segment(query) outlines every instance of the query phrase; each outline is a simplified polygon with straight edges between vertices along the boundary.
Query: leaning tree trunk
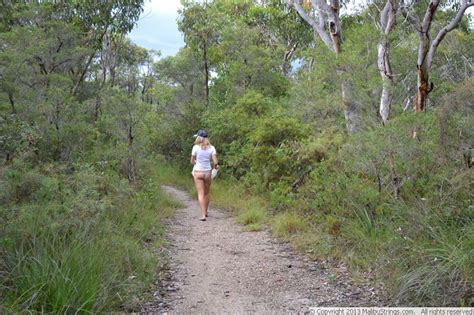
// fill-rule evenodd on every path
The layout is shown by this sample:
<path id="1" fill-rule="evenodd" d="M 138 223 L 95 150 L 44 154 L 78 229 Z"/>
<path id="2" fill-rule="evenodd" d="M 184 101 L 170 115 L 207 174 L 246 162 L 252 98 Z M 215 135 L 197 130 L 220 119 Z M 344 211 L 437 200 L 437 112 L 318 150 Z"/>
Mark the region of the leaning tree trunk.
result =
<path id="1" fill-rule="evenodd" d="M 415 104 L 415 111 L 420 112 L 424 110 L 426 106 L 428 95 L 433 88 L 433 83 L 429 81 L 429 73 L 433 60 L 434 56 L 439 45 L 446 35 L 457 27 L 460 23 L 464 14 L 469 7 L 474 6 L 474 0 L 461 0 L 457 9 L 455 17 L 448 22 L 437 34 L 433 40 L 430 40 L 430 29 L 436 13 L 440 4 L 440 0 L 430 0 L 425 12 L 425 14 L 422 21 L 411 15 L 406 7 L 402 8 L 402 12 L 407 20 L 413 25 L 420 39 L 418 50 L 417 67 L 417 94 Z"/>
<path id="2" fill-rule="evenodd" d="M 415 112 L 420 112 L 425 109 L 427 100 L 428 94 L 431 90 L 429 86 L 429 71 L 431 62 L 427 57 L 429 50 L 430 39 L 429 38 L 429 32 L 431 25 L 431 21 L 433 18 L 437 8 L 437 3 L 435 0 L 436 6 L 430 6 L 427 13 L 423 23 L 420 32 L 418 33 L 420 40 L 418 49 L 417 68 L 417 93 L 415 103 Z"/>
<path id="3" fill-rule="evenodd" d="M 344 106 L 344 113 L 347 132 L 350 134 L 357 132 L 361 126 L 360 116 L 358 112 L 358 108 L 353 89 L 353 83 L 351 77 L 346 75 L 345 70 L 338 70 L 337 73 L 341 81 L 341 90 L 342 102 Z M 337 59 L 342 53 L 342 34 L 339 16 L 339 0 L 330 0 L 330 6 L 327 6 L 327 16 L 329 28 L 329 33 L 331 40 L 333 50 L 336 54 Z M 323 6 L 320 3 L 320 8 Z M 319 18 L 322 18 L 321 14 Z"/>

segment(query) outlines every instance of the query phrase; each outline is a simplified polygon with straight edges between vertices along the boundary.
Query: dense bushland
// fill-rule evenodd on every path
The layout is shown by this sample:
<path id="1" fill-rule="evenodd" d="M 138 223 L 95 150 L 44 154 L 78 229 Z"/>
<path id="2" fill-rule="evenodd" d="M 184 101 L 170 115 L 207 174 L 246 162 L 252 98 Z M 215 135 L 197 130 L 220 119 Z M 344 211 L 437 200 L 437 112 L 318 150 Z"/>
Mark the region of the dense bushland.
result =
<path id="1" fill-rule="evenodd" d="M 7 311 L 34 310 L 44 312 L 95 312 L 116 310 L 122 307 L 127 310 L 133 310 L 142 294 L 154 278 L 155 274 L 163 264 L 144 244 L 160 241 L 163 230 L 160 221 L 175 204 L 160 192 L 155 181 L 149 180 L 140 184 L 141 188 L 129 186 L 127 179 L 118 175 L 105 175 L 98 164 L 78 163 L 73 174 L 65 174 L 63 169 L 48 164 L 38 167 L 32 167 L 18 161 L 2 170 L 2 205 L 0 213 L 3 228 L 1 234 L 1 262 L 2 310 Z"/>
<path id="2" fill-rule="evenodd" d="M 197 74 L 188 84 L 198 89 L 194 90 L 185 85 L 175 85 L 175 99 L 169 99 L 168 107 L 179 106 L 179 112 L 167 111 L 165 122 L 159 129 L 166 135 L 154 143 L 170 160 L 186 169 L 194 130 L 204 128 L 211 134 L 211 141 L 216 144 L 221 162 L 221 183 L 214 186 L 216 202 L 238 211 L 238 220 L 252 230 L 261 229 L 264 221 L 270 224 L 276 236 L 290 240 L 294 245 L 316 257 L 331 257 L 345 261 L 356 271 L 371 270 L 375 280 L 384 282 L 393 296 L 393 303 L 401 305 L 466 306 L 473 304 L 473 245 L 472 168 L 472 67 L 459 59 L 472 60 L 472 33 L 465 21 L 459 29 L 447 36 L 445 46 L 441 45 L 430 69 L 430 78 L 435 84 L 424 112 L 412 112 L 409 105 L 416 101 L 416 71 L 407 60 L 412 60 L 417 48 L 417 38 L 403 22 L 387 38 L 391 42 L 390 61 L 397 77 L 390 89 L 391 107 L 389 118 L 382 121 L 378 113 L 382 85 L 377 66 L 377 45 L 380 37 L 371 21 L 382 14 L 370 6 L 357 15 L 342 17 L 341 24 L 345 35 L 342 51 L 336 55 L 319 40 L 313 47 L 305 32 L 299 27 L 305 23 L 297 14 L 277 1 L 270 1 L 265 7 L 246 3 L 231 8 L 225 1 L 216 1 L 206 6 L 187 1 L 179 22 L 188 46 L 176 55 L 158 62 L 157 66 L 168 70 L 164 79 L 180 84 L 185 78 L 169 65 L 192 53 L 195 62 L 189 70 Z M 357 108 L 357 131 L 348 128 L 347 116 L 340 84 L 351 86 L 351 98 Z M 433 24 L 437 31 L 452 13 L 448 10 L 440 13 Z M 291 53 L 290 62 L 299 65 L 287 74 L 286 56 Z M 208 80 L 206 69 L 217 71 L 216 79 Z M 238 38 L 228 35 L 237 29 L 244 35 Z M 213 20 L 204 27 L 198 26 L 204 19 Z M 266 201 L 253 200 L 250 195 L 263 197 Z M 209 86 L 209 94 L 204 93 L 204 86 Z M 244 206 L 240 199 L 250 201 Z"/>
<path id="3" fill-rule="evenodd" d="M 473 235 L 472 170 L 467 163 L 472 153 L 468 143 L 472 132 L 469 122 L 473 120 L 471 82 L 467 82 L 455 92 L 445 96 L 438 107 L 419 118 L 417 113 L 407 112 L 389 121 L 386 126 L 365 131 L 349 137 L 340 132 L 328 130 L 317 135 L 305 131 L 308 127 L 281 112 L 282 108 L 276 103 L 266 115 L 246 117 L 239 128 L 232 124 L 241 113 L 241 106 L 265 105 L 265 98 L 253 92 L 240 99 L 233 108 L 223 113 L 210 111 L 203 118 L 201 125 L 208 126 L 215 142 L 223 165 L 222 176 L 229 179 L 229 184 L 217 183 L 217 202 L 237 211 L 240 222 L 253 230 L 261 229 L 264 220 L 272 225 L 275 235 L 288 239 L 301 249 L 319 258 L 329 256 L 345 261 L 356 270 L 373 270 L 377 281 L 383 281 L 394 295 L 394 303 L 402 305 L 472 305 L 473 266 L 471 257 L 474 253 Z M 268 199 L 264 204 L 275 219 L 270 219 L 259 203 L 253 204 L 237 201 L 241 199 L 248 200 L 248 195 L 259 194 Z M 412 138 L 413 125 L 418 128 L 417 139 Z M 185 150 L 180 160 L 187 161 Z M 222 193 L 220 185 L 228 186 Z"/>
<path id="4" fill-rule="evenodd" d="M 154 133 L 149 129 L 158 123 L 160 118 L 154 105 L 153 95 L 142 83 L 153 81 L 140 71 L 151 61 L 152 53 L 131 43 L 124 35 L 132 28 L 141 11 L 142 1 L 97 3 L 87 2 L 58 2 L 43 1 L 35 3 L 15 2 L 2 3 L 0 12 L 0 159 L 0 312 L 5 313 L 29 312 L 52 313 L 89 313 L 119 311 L 139 311 L 144 294 L 165 266 L 164 258 L 157 256 L 153 248 L 162 244 L 163 227 L 160 221 L 178 205 L 160 192 L 160 175 L 157 171 L 156 152 L 147 151 L 148 143 Z"/>
<path id="5" fill-rule="evenodd" d="M 218 146 L 224 167 L 221 172 L 239 179 L 231 184 L 243 186 L 247 191 L 266 195 L 273 213 L 279 213 L 274 220 L 275 234 L 294 240 L 297 246 L 320 257 L 330 255 L 348 262 L 351 266 L 364 270 L 373 268 L 397 296 L 397 303 L 404 305 L 470 305 L 472 293 L 473 215 L 471 196 L 473 172 L 468 164 L 472 153 L 469 142 L 472 131 L 469 122 L 473 120 L 471 82 L 466 82 L 456 92 L 445 96 L 436 110 L 425 113 L 420 118 L 416 113 L 407 112 L 392 120 L 384 127 L 365 131 L 348 138 L 342 133 L 330 130 L 311 137 L 308 128 L 287 115 L 280 114 L 283 108 L 276 104 L 266 114 L 264 109 L 268 101 L 263 96 L 252 92 L 240 99 L 232 109 L 217 112 L 209 111 L 200 124 L 208 126 L 214 141 Z M 238 218 L 251 229 L 258 229 L 264 213 L 258 208 L 240 205 L 246 209 Z M 413 125 L 419 129 L 416 140 L 412 136 Z M 178 159 L 187 162 L 187 149 Z M 244 109 L 256 114 L 239 118 L 246 114 Z M 232 122 L 244 122 L 238 127 Z M 238 194 L 234 199 L 244 198 Z"/>
<path id="6" fill-rule="evenodd" d="M 0 211 L 0 306 L 4 312 L 95 312 L 135 310 L 143 293 L 163 262 L 149 253 L 149 244 L 162 245 L 160 220 L 175 205 L 159 192 L 159 183 L 170 182 L 190 187 L 189 155 L 195 131 L 206 128 L 217 148 L 222 167 L 218 180 L 213 186 L 213 201 L 237 211 L 238 221 L 255 231 L 269 224 L 275 234 L 317 258 L 328 257 L 345 261 L 356 272 L 369 270 L 375 281 L 382 281 L 392 294 L 394 304 L 409 306 L 473 306 L 474 209 L 472 205 L 473 161 L 473 33 L 467 17 L 444 37 L 428 63 L 416 64 L 429 32 L 434 39 L 467 3 L 443 3 L 425 20 L 430 23 L 425 33 L 413 25 L 429 12 L 423 2 L 376 1 L 349 15 L 338 15 L 332 21 L 339 32 L 324 38 L 325 23 L 308 24 L 303 12 L 311 12 L 324 19 L 341 11 L 323 12 L 322 0 L 311 1 L 320 5 L 288 6 L 281 1 L 215 1 L 203 3 L 184 0 L 178 23 L 187 45 L 174 56 L 159 59 L 159 53 L 139 47 L 126 38 L 142 10 L 142 1 L 73 2 L 5 3 L 0 18 Z M 392 28 L 382 28 L 388 15 L 398 21 Z"/>

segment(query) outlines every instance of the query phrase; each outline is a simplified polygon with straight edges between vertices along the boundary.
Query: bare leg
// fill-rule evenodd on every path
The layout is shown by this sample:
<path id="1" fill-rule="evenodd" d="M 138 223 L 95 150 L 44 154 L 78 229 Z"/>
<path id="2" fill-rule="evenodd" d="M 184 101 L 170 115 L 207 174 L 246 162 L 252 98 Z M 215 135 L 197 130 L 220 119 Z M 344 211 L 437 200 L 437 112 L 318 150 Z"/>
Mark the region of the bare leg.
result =
<path id="1" fill-rule="evenodd" d="M 205 219 L 206 209 L 205 188 L 205 183 L 204 179 L 197 178 L 197 176 L 194 177 L 195 186 L 197 191 L 199 204 L 200 206 L 200 214 L 201 212 L 200 220 Z"/>
<path id="2" fill-rule="evenodd" d="M 210 177 L 208 178 L 206 178 L 204 182 L 204 187 L 205 205 L 205 214 L 207 218 L 209 206 L 210 200 L 210 188 L 212 180 Z"/>

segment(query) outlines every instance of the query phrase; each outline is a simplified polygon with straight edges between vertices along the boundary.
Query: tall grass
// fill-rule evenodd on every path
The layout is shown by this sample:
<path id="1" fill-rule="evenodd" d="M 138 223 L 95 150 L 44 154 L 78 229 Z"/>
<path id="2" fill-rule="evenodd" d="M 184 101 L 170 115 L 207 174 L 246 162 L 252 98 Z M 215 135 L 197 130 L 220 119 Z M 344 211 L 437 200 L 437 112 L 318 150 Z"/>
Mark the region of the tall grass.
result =
<path id="1" fill-rule="evenodd" d="M 160 191 L 155 172 L 149 169 L 149 176 L 134 188 L 129 186 L 127 181 L 117 176 L 100 176 L 92 165 L 80 165 L 74 175 L 66 176 L 53 169 L 46 174 L 41 175 L 44 171 L 11 168 L 3 171 L 2 185 L 9 188 L 2 198 L 6 202 L 0 209 L 0 218 L 3 228 L 0 234 L 0 309 L 6 312 L 91 313 L 125 310 L 131 311 L 136 310 L 138 298 L 153 280 L 159 258 L 147 249 L 146 243 L 159 242 L 164 229 L 160 223 L 161 219 L 171 214 L 171 209 L 179 205 Z"/>
<path id="2" fill-rule="evenodd" d="M 438 305 L 455 306 L 474 306 L 474 300 L 474 222 L 471 217 L 471 222 L 463 226 L 460 232 L 460 227 L 450 222 L 452 218 L 446 219 L 444 215 L 431 211 L 431 215 L 423 220 L 418 221 L 418 230 L 420 234 L 416 241 L 411 240 L 412 250 L 403 261 L 399 261 L 399 266 L 403 266 L 405 272 L 397 281 L 397 299 L 402 303 L 410 302 L 415 305 L 422 305 L 427 301 L 437 301 Z M 411 266 L 406 269 L 406 265 Z"/>
<path id="3" fill-rule="evenodd" d="M 149 170 L 153 170 L 153 177 L 155 182 L 163 184 L 173 185 L 189 191 L 194 187 L 193 178 L 191 174 L 192 169 L 191 165 L 188 169 L 181 169 L 167 162 L 163 159 L 159 159 L 158 162 L 154 161 L 150 161 L 146 168 Z"/>
<path id="4" fill-rule="evenodd" d="M 274 234 L 279 237 L 286 238 L 293 235 L 305 231 L 307 227 L 307 223 L 305 221 L 303 217 L 294 212 L 285 212 L 275 216 L 272 226 Z"/>
<path id="5" fill-rule="evenodd" d="M 6 293 L 5 300 L 10 302 L 8 307 L 13 310 L 33 310 L 56 313 L 104 311 L 109 307 L 117 303 L 117 298 L 106 291 L 112 289 L 117 289 L 117 282 L 108 274 L 116 274 L 122 270 L 117 270 L 116 262 L 112 260 L 110 255 L 103 255 L 110 250 L 110 245 L 103 240 L 90 240 L 90 231 L 84 235 L 82 231 L 67 243 L 58 236 L 51 233 L 37 237 L 34 244 L 22 244 L 16 252 L 8 258 L 11 265 L 10 275 L 13 288 Z"/>

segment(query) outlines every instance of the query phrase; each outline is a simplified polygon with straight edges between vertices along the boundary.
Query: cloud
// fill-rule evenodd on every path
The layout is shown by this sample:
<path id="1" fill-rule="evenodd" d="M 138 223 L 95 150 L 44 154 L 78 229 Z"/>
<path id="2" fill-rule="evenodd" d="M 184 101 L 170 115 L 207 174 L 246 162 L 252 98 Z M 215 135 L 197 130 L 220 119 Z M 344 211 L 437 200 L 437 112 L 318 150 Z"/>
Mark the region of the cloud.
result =
<path id="1" fill-rule="evenodd" d="M 182 7 L 180 0 L 153 0 L 149 1 L 145 2 L 144 10 L 145 14 L 148 11 L 155 13 L 160 12 L 168 14 L 172 14 L 177 12 L 178 8 Z"/>
<path id="2" fill-rule="evenodd" d="M 183 35 L 178 31 L 176 21 L 178 17 L 178 9 L 181 5 L 179 0 L 153 0 L 145 2 L 144 11 L 138 21 L 136 26 L 129 35 L 132 41 L 141 46 L 150 49 L 160 50 L 164 56 L 172 55 L 176 54 L 179 49 L 184 46 Z"/>

